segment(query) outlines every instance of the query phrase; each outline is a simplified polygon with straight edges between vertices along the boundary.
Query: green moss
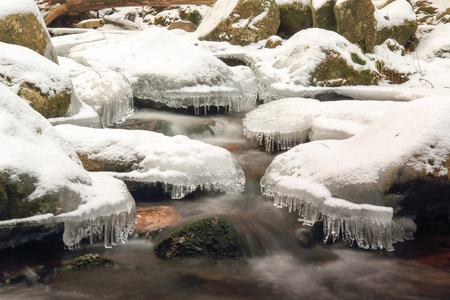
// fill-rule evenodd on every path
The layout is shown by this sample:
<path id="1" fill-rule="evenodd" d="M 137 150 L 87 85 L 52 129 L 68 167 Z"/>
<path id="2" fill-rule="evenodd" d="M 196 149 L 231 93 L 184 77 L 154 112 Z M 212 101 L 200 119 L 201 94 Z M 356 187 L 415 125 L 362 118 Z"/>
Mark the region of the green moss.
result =
<path id="1" fill-rule="evenodd" d="M 418 26 L 418 22 L 414 20 L 415 21 L 405 21 L 404 24 L 398 26 L 386 27 L 376 32 L 375 44 L 378 45 L 382 44 L 386 40 L 390 38 L 396 40 L 399 44 L 403 46 L 407 44 L 411 37 L 416 31 Z"/>
<path id="2" fill-rule="evenodd" d="M 364 65 L 366 64 L 366 60 L 365 62 L 362 58 L 360 58 L 358 54 L 354 53 L 351 53 L 351 58 L 353 62 L 357 64 Z"/>
<path id="3" fill-rule="evenodd" d="M 237 257 L 242 256 L 242 248 L 236 232 L 230 223 L 220 218 L 205 218 L 186 225 L 178 229 L 157 243 L 154 248 L 155 253 L 159 256 L 164 258 L 187 257 L 212 257 L 216 258 L 227 257 Z"/>
<path id="4" fill-rule="evenodd" d="M 183 8 L 179 10 L 179 12 L 180 18 L 185 21 L 189 21 L 196 25 L 198 27 L 202 20 L 202 16 L 198 11 L 198 10 L 187 11 Z"/>
<path id="5" fill-rule="evenodd" d="M 328 59 L 324 62 L 323 62 L 312 76 L 312 85 L 327 86 L 356 85 L 372 85 L 377 84 L 381 77 L 376 73 L 369 70 L 358 71 L 347 64 L 346 60 L 341 57 L 335 52 L 328 52 L 327 55 Z"/>
<path id="6" fill-rule="evenodd" d="M 26 199 L 35 189 L 36 179 L 27 174 L 15 175 L 11 175 L 8 171 L 0 172 L 0 220 L 5 220 L 23 218 L 33 216 L 37 214 L 54 213 L 56 215 L 58 203 L 58 198 L 54 195 L 48 195 L 39 199 L 36 199 L 32 201 Z"/>
<path id="7" fill-rule="evenodd" d="M 118 264 L 113 260 L 107 257 L 103 257 L 98 255 L 99 254 L 88 254 L 83 256 L 82 256 L 75 259 L 70 263 L 71 268 L 75 270 L 85 270 L 90 269 L 105 268 L 109 268 L 113 267 Z"/>

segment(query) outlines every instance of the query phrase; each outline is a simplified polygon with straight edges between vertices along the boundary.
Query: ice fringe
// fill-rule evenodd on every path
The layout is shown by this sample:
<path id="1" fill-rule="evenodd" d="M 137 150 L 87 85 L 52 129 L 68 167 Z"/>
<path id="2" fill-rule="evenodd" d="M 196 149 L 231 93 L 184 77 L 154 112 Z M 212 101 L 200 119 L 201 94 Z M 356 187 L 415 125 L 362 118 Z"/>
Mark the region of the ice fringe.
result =
<path id="1" fill-rule="evenodd" d="M 412 239 L 412 233 L 403 227 L 400 221 L 398 225 L 392 220 L 393 213 L 393 209 L 389 207 L 383 207 L 365 204 L 355 204 L 342 199 L 332 198 L 327 199 L 320 204 L 313 201 L 309 201 L 304 198 L 292 196 L 287 196 L 276 193 L 265 191 L 263 186 L 262 191 L 265 196 L 274 197 L 274 206 L 279 208 L 288 206 L 289 212 L 298 211 L 299 216 L 298 220 L 304 225 L 311 226 L 318 222 L 323 222 L 324 243 L 330 241 L 334 243 L 341 238 L 351 246 L 356 243 L 357 246 L 364 249 L 385 249 L 389 251 L 394 251 L 393 243 L 406 240 Z"/>
<path id="2" fill-rule="evenodd" d="M 81 240 L 88 239 L 91 245 L 95 240 L 103 240 L 105 248 L 110 248 L 118 243 L 126 243 L 134 231 L 135 223 L 136 211 L 132 210 L 131 212 L 122 212 L 118 214 L 113 214 L 106 216 L 100 216 L 94 219 L 92 218 L 79 222 L 68 220 L 64 221 L 64 229 L 63 240 L 66 246 L 70 251 L 79 248 Z"/>

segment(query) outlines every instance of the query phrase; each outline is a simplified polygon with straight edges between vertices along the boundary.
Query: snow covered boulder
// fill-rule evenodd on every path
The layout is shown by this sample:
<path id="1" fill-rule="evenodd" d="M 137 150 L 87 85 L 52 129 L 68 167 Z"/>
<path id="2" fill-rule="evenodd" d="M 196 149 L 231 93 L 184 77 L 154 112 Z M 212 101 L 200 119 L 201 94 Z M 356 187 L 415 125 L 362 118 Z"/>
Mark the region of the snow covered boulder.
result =
<path id="1" fill-rule="evenodd" d="M 113 176 L 128 182 L 132 185 L 149 185 L 162 184 L 167 192 L 170 192 L 173 198 L 179 199 L 199 188 L 209 190 L 214 190 L 229 193 L 239 193 L 243 191 L 245 179 L 242 169 L 231 153 L 224 149 L 198 141 L 192 140 L 184 136 L 169 137 L 159 133 L 144 131 L 135 131 L 116 129 L 96 129 L 80 127 L 69 125 L 62 125 L 55 127 L 69 142 L 75 149 L 77 153 L 86 162 L 97 165 L 99 170 L 111 171 Z"/>
<path id="2" fill-rule="evenodd" d="M 417 48 L 417 52 L 420 57 L 425 60 L 430 61 L 442 59 L 450 59 L 450 23 L 446 24 L 440 24 L 429 34 L 425 36 L 421 39 Z"/>
<path id="3" fill-rule="evenodd" d="M 198 48 L 188 41 L 166 29 L 154 27 L 133 35 L 105 35 L 102 40 L 83 43 L 70 49 L 68 56 L 78 62 L 95 69 L 106 68 L 123 73 L 131 83 L 133 90 L 133 97 L 148 103 L 156 102 L 174 108 L 182 108 L 193 107 L 198 111 L 201 106 L 207 109 L 211 106 L 226 107 L 230 110 L 239 110 L 243 98 L 247 96 L 230 67 L 211 54 Z"/>
<path id="4" fill-rule="evenodd" d="M 277 33 L 280 22 L 280 13 L 278 5 L 275 0 L 218 0 L 200 24 L 196 32 L 197 37 L 201 40 L 214 41 L 227 41 L 234 45 L 247 45 L 269 37 Z"/>
<path id="5" fill-rule="evenodd" d="M 190 21 L 179 21 L 171 24 L 167 29 L 170 30 L 179 29 L 183 30 L 187 32 L 192 32 L 196 31 L 197 27 L 195 24 Z"/>
<path id="6" fill-rule="evenodd" d="M 40 54 L 56 63 L 58 63 L 56 52 L 54 48 L 49 34 L 35 1 L 31 0 L 2 0 L 0 3 L 0 42 L 19 45 L 26 47 Z"/>
<path id="7" fill-rule="evenodd" d="M 60 57 L 60 65 L 68 74 L 72 81 L 75 91 L 82 101 L 95 109 L 95 111 L 99 114 L 102 126 L 105 127 L 118 123 L 124 122 L 126 118 L 133 113 L 133 91 L 130 82 L 122 73 L 108 69 L 102 68 L 95 69 L 79 64 L 71 59 Z"/>
<path id="8" fill-rule="evenodd" d="M 328 30 L 336 31 L 336 19 L 334 11 L 336 0 L 323 0 L 317 1 L 312 1 L 312 13 L 313 27 L 320 28 Z"/>
<path id="9" fill-rule="evenodd" d="M 276 87 L 280 85 L 303 86 L 330 86 L 353 85 L 367 85 L 376 84 L 380 78 L 373 62 L 364 55 L 359 47 L 351 43 L 335 32 L 313 28 L 300 31 L 292 37 L 281 47 L 250 53 L 246 57 L 257 76 L 260 89 L 259 95 L 262 100 L 269 101 L 278 97 Z"/>
<path id="10" fill-rule="evenodd" d="M 404 104 L 390 101 L 360 101 L 356 100 L 323 102 L 314 99 L 294 98 L 288 98 L 267 103 L 246 114 L 243 123 L 244 134 L 248 139 L 255 140 L 261 145 L 265 146 L 266 151 L 290 149 L 298 144 L 308 141 L 330 139 L 345 139 L 363 131 L 372 123 L 377 120 L 390 109 Z"/>
<path id="11" fill-rule="evenodd" d="M 427 197 L 420 196 L 420 186 L 449 189 L 450 143 L 450 117 L 450 98 L 446 97 L 434 98 L 430 97 L 406 103 L 386 113 L 365 130 L 346 140 L 323 140 L 300 145 L 277 157 L 268 168 L 261 182 L 264 194 L 274 198 L 275 204 L 299 210 L 300 220 L 310 224 L 323 219 L 326 238 L 334 240 L 341 236 L 352 244 L 355 240 L 359 246 L 365 248 L 391 248 L 393 243 L 410 237 L 415 228 L 413 223 L 404 219 L 399 221 L 393 220 L 394 208 L 396 213 L 408 202 L 407 198 L 416 191 L 419 195 L 415 195 L 423 208 L 427 206 Z M 449 203 L 440 203 L 448 209 Z"/>
<path id="12" fill-rule="evenodd" d="M 395 39 L 400 45 L 405 46 L 410 39 L 411 36 L 416 32 L 418 25 L 414 11 L 410 3 L 405 0 L 397 0 L 380 9 L 375 11 L 375 15 L 377 27 L 375 42 L 376 45 L 382 44 L 386 40 L 390 38 Z"/>
<path id="13" fill-rule="evenodd" d="M 312 27 L 313 23 L 312 19 L 311 0 L 276 0 L 279 6 L 280 12 L 280 24 L 278 34 L 287 39 L 300 30 Z"/>
<path id="14" fill-rule="evenodd" d="M 58 117 L 65 116 L 71 103 L 72 93 L 72 83 L 70 79 L 63 69 L 53 62 L 29 49 L 24 47 L 0 42 L 0 82 L 4 84 L 17 94 L 28 101 L 33 108 L 47 118 Z"/>
<path id="15" fill-rule="evenodd" d="M 104 234 L 100 227 L 109 222 L 110 227 L 104 230 L 110 232 L 112 226 L 117 226 L 115 232 L 121 235 L 122 240 L 129 235 L 129 223 L 134 223 L 134 202 L 124 184 L 118 180 L 105 175 L 89 174 L 83 168 L 74 150 L 44 118 L 32 109 L 20 98 L 0 83 L 0 248 L 17 245 L 32 239 L 39 238 L 58 230 L 58 224 L 64 224 L 64 242 L 71 248 L 87 235 L 94 238 Z M 109 219 L 113 214 L 116 218 L 113 222 Z M 91 229 L 95 224 L 96 232 Z"/>
<path id="16" fill-rule="evenodd" d="M 370 52 L 375 44 L 376 20 L 374 14 L 375 8 L 371 0 L 337 0 L 334 10 L 337 23 L 337 32 L 346 38 L 352 43 L 359 44 L 364 51 Z"/>

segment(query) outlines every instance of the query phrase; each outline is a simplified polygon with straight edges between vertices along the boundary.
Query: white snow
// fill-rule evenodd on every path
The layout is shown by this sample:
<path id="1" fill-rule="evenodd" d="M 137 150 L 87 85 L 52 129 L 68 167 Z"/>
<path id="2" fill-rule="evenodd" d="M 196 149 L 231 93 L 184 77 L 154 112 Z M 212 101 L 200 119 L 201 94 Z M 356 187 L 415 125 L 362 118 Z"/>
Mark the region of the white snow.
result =
<path id="1" fill-rule="evenodd" d="M 240 0 L 218 0 L 204 18 L 200 24 L 195 32 L 196 37 L 201 37 L 207 34 L 217 27 L 220 23 L 230 15 Z"/>
<path id="2" fill-rule="evenodd" d="M 115 172 L 111 174 L 120 179 L 148 184 L 162 183 L 171 194 L 173 198 L 179 199 L 199 188 L 209 190 L 215 190 L 228 193 L 239 193 L 243 191 L 245 180 L 242 169 L 231 153 L 224 149 L 193 140 L 183 136 L 168 137 L 158 133 L 146 131 L 136 131 L 113 129 L 105 129 L 101 130 L 67 125 L 62 125 L 55 127 L 71 144 L 79 154 L 84 154 L 93 159 L 99 159 L 105 162 L 114 163 L 135 163 L 133 171 L 121 173 Z"/>
<path id="3" fill-rule="evenodd" d="M 377 72 L 374 63 L 367 58 L 361 51 L 359 47 L 351 43 L 343 37 L 334 32 L 315 28 L 299 31 L 280 47 L 273 49 L 267 49 L 251 52 L 245 58 L 257 75 L 260 87 L 260 98 L 265 101 L 269 101 L 278 96 L 271 93 L 272 85 L 281 83 L 294 86 L 309 86 L 313 80 L 312 74 L 321 63 L 326 60 L 327 56 L 326 52 L 333 51 L 347 61 L 348 65 L 359 71 L 366 70 Z M 363 65 L 354 63 L 351 58 L 351 53 L 355 53 L 367 63 Z"/>
<path id="4" fill-rule="evenodd" d="M 423 37 L 420 41 L 417 47 L 417 52 L 420 58 L 426 60 L 430 61 L 434 59 L 439 58 L 450 59 L 450 23 L 448 24 L 440 24 L 435 27 L 428 35 Z"/>
<path id="5" fill-rule="evenodd" d="M 390 101 L 358 101 L 354 100 L 330 102 L 321 102 L 317 100 L 297 98 L 289 98 L 267 103 L 248 113 L 243 120 L 244 135 L 251 140 L 257 140 L 260 145 L 265 145 L 266 151 L 273 151 L 275 147 L 282 150 L 289 149 L 298 144 L 311 140 L 336 139 L 345 139 L 365 130 L 370 124 L 394 107 L 403 104 Z"/>
<path id="6" fill-rule="evenodd" d="M 311 0 L 311 6 L 314 7 L 315 10 L 318 10 L 319 9 L 326 4 L 328 3 L 326 2 L 335 1 L 333 0 Z M 337 3 L 335 4 L 338 5 L 344 1 L 339 1 L 338 0 L 339 4 Z"/>
<path id="7" fill-rule="evenodd" d="M 0 171 L 4 171 L 11 176 L 19 176 L 25 174 L 36 179 L 36 189 L 23 201 L 36 201 L 40 198 L 47 195 L 55 195 L 59 198 L 58 205 L 62 213 L 54 217 L 48 214 L 29 218 L 3 221 L 0 226 L 9 226 L 28 223 L 66 222 L 64 240 L 67 246 L 72 247 L 79 243 L 83 235 L 79 233 L 85 231 L 85 222 L 92 220 L 100 226 L 108 222 L 106 219 L 116 216 L 122 221 L 114 221 L 114 229 L 105 229 L 107 236 L 111 230 L 121 234 L 119 241 L 125 241 L 131 230 L 130 224 L 134 224 L 134 202 L 124 184 L 118 180 L 104 175 L 89 175 L 83 168 L 74 150 L 61 136 L 46 119 L 28 106 L 26 102 L 0 83 Z M 99 236 L 96 232 L 92 237 Z"/>
<path id="8" fill-rule="evenodd" d="M 0 82 L 6 84 L 17 94 L 22 84 L 26 82 L 33 84 L 44 93 L 53 96 L 64 91 L 70 91 L 72 87 L 71 80 L 65 71 L 58 65 L 35 52 L 25 47 L 0 42 L 0 74 L 8 77 L 12 80 L 9 82 L 4 78 L 0 77 Z"/>
<path id="9" fill-rule="evenodd" d="M 265 194 L 275 198 L 275 204 L 288 206 L 292 209 L 299 209 L 300 213 L 309 216 L 309 211 L 318 210 L 327 220 L 324 227 L 330 222 L 339 228 L 347 217 L 359 218 L 360 210 L 368 209 L 368 213 L 364 213 L 365 218 L 360 220 L 367 230 L 373 230 L 379 238 L 374 241 L 366 236 L 360 247 L 378 248 L 382 247 L 389 248 L 393 240 L 401 240 L 401 237 L 390 237 L 392 224 L 390 224 L 388 201 L 384 193 L 392 184 L 409 180 L 414 172 L 434 172 L 442 176 L 447 174 L 448 170 L 442 165 L 450 151 L 450 120 L 448 112 L 450 111 L 450 98 L 442 96 L 419 99 L 397 107 L 382 116 L 365 130 L 346 140 L 323 140 L 300 145 L 283 154 L 277 156 L 267 170 L 261 182 Z M 337 203 L 331 198 L 337 198 L 357 204 L 370 204 L 364 207 L 336 203 L 342 212 L 336 213 L 336 207 L 330 208 L 330 202 Z M 349 233 L 343 234 L 344 238 L 352 240 L 355 234 L 351 229 Z M 350 208 L 353 212 L 345 213 Z M 312 219 L 316 219 L 317 211 Z M 343 227 L 347 226 L 346 220 Z M 383 240 L 380 245 L 379 239 Z"/>
<path id="10" fill-rule="evenodd" d="M 374 13 L 375 18 L 377 22 L 377 28 L 380 30 L 386 27 L 391 27 L 396 26 L 403 25 L 405 21 L 412 21 L 416 20 L 416 16 L 412 7 L 406 0 L 397 0 L 380 9 L 376 9 Z"/>
<path id="11" fill-rule="evenodd" d="M 69 75 L 72 81 L 75 91 L 83 102 L 93 107 L 100 117 L 102 126 L 105 127 L 122 122 L 133 113 L 133 92 L 130 83 L 126 77 L 119 72 L 104 68 L 100 69 L 94 69 L 77 63 L 70 59 L 60 57 L 59 60 L 61 66 Z"/>
<path id="12" fill-rule="evenodd" d="M 277 4 L 280 5 L 287 5 L 295 3 L 300 3 L 307 6 L 311 6 L 311 0 L 276 0 Z"/>
<path id="13" fill-rule="evenodd" d="M 101 41 L 90 43 L 85 43 L 72 48 L 68 57 L 93 68 L 103 67 L 122 72 L 132 83 L 134 97 L 162 102 L 171 107 L 178 108 L 192 106 L 196 108 L 214 106 L 226 106 L 233 110 L 239 110 L 244 95 L 238 82 L 234 79 L 232 70 L 213 55 L 199 49 L 189 42 L 175 34 L 165 29 L 155 27 L 131 36 L 120 35 Z"/>
<path id="14" fill-rule="evenodd" d="M 34 0 L 2 0 L 0 3 L 0 19 L 5 19 L 8 15 L 23 14 L 32 14 L 36 16 L 40 20 L 42 20 L 41 15 L 37 6 Z"/>

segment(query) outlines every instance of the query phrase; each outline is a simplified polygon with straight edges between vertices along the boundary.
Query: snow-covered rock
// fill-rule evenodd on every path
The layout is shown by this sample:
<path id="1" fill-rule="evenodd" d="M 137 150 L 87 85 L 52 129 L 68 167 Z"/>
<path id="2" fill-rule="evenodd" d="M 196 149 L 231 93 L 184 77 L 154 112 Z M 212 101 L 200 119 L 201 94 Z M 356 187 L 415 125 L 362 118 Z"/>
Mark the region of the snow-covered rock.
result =
<path id="1" fill-rule="evenodd" d="M 95 69 L 79 64 L 71 59 L 60 57 L 60 66 L 68 73 L 73 83 L 74 89 L 83 102 L 93 107 L 100 117 L 102 126 L 105 127 L 122 122 L 133 113 L 133 93 L 131 84 L 125 76 L 119 72 L 108 69 Z"/>
<path id="2" fill-rule="evenodd" d="M 47 118 L 66 116 L 70 105 L 72 97 L 72 83 L 69 77 L 60 66 L 31 50 L 25 47 L 0 42 L 0 82 L 8 86 L 12 91 L 30 102 L 30 106 Z"/>
<path id="3" fill-rule="evenodd" d="M 336 31 L 337 29 L 337 21 L 335 15 L 335 11 L 334 9 L 336 1 L 334 0 L 315 0 L 310 2 L 311 3 L 313 27 L 329 30 Z"/>
<path id="4" fill-rule="evenodd" d="M 359 47 L 353 44 L 335 32 L 315 28 L 300 31 L 280 47 L 258 51 L 251 52 L 245 58 L 257 75 L 260 90 L 259 95 L 260 99 L 266 102 L 280 97 L 272 86 L 280 83 L 295 86 L 327 86 L 350 85 L 365 85 L 374 84 L 378 81 L 379 76 L 374 63 L 364 55 Z"/>
<path id="5" fill-rule="evenodd" d="M 231 153 L 224 149 L 187 138 L 183 136 L 168 137 L 158 133 L 146 131 L 135 131 L 115 129 L 96 129 L 80 127 L 69 125 L 62 125 L 55 127 L 69 142 L 86 162 L 103 166 L 103 170 L 108 170 L 114 177 L 127 181 L 149 185 L 162 184 L 166 190 L 174 198 L 179 199 L 199 188 L 209 190 L 214 190 L 229 193 L 239 193 L 243 191 L 245 180 L 242 169 Z"/>
<path id="6" fill-rule="evenodd" d="M 118 180 L 105 175 L 89 174 L 83 168 L 74 150 L 61 136 L 48 121 L 28 106 L 26 102 L 0 83 L 0 217 L 0 228 L 22 233 L 17 236 L 8 236 L 0 242 L 0 247 L 13 246 L 52 232 L 57 229 L 56 224 L 65 223 L 64 241 L 69 248 L 78 244 L 83 237 L 89 236 L 93 239 L 114 232 L 114 240 L 125 241 L 132 228 L 130 224 L 134 224 L 134 201 L 123 183 Z M 33 233 L 32 227 L 39 230 L 40 226 L 45 229 L 43 233 Z M 104 233 L 101 229 L 106 224 Z M 111 243 L 111 237 L 106 243 Z M 25 228 L 23 231 L 16 228 Z"/>
<path id="7" fill-rule="evenodd" d="M 390 101 L 360 101 L 354 100 L 330 102 L 321 102 L 317 100 L 298 98 L 288 98 L 264 104 L 247 114 L 243 120 L 243 126 L 244 134 L 248 139 L 255 140 L 261 145 L 265 146 L 266 151 L 281 150 L 289 149 L 308 140 L 345 139 L 365 130 L 370 124 L 377 120 L 388 111 L 403 104 Z"/>
<path id="8" fill-rule="evenodd" d="M 52 44 L 50 36 L 35 1 L 31 0 L 2 0 L 0 3 L 0 41 L 2 42 L 24 46 L 31 49 L 56 63 L 58 63 L 56 52 Z"/>
<path id="9" fill-rule="evenodd" d="M 222 106 L 229 107 L 230 110 L 239 110 L 245 92 L 234 78 L 233 73 L 228 66 L 212 55 L 196 47 L 188 41 L 165 29 L 159 28 L 152 28 L 134 35 L 117 35 L 97 42 L 85 43 L 71 48 L 68 57 L 95 69 L 100 67 L 122 72 L 131 82 L 135 98 L 152 100 L 163 103 L 170 107 L 178 108 L 195 107 L 198 111 L 198 107 Z"/>
<path id="10" fill-rule="evenodd" d="M 441 58 L 442 59 L 450 59 L 450 23 L 448 24 L 440 24 L 433 29 L 429 34 L 421 39 L 417 48 L 417 53 L 422 59 L 430 61 Z"/>
<path id="11" fill-rule="evenodd" d="M 400 45 L 404 46 L 410 39 L 412 35 L 416 32 L 418 25 L 416 19 L 416 15 L 410 3 L 405 0 L 397 0 L 380 9 L 375 9 L 374 15 L 376 20 L 377 28 L 375 39 L 375 44 L 378 45 L 391 38 L 396 40 Z"/>
<path id="12" fill-rule="evenodd" d="M 334 240 L 340 236 L 351 242 L 356 241 L 361 248 L 391 248 L 391 243 L 410 237 L 412 228 L 400 228 L 408 222 L 392 223 L 393 210 L 402 198 L 401 194 L 390 194 L 390 190 L 396 185 L 422 179 L 427 181 L 448 185 L 450 158 L 450 120 L 448 112 L 450 111 L 450 97 L 431 97 L 413 101 L 391 110 L 369 126 L 366 130 L 346 140 L 323 140 L 300 145 L 281 155 L 277 156 L 267 170 L 261 182 L 264 194 L 275 198 L 275 204 L 299 210 L 300 218 L 310 224 L 323 218 L 326 237 Z"/>
<path id="13" fill-rule="evenodd" d="M 196 36 L 201 40 L 216 41 L 227 41 L 234 45 L 240 45 L 244 46 L 269 37 L 277 33 L 280 22 L 280 18 L 279 7 L 275 0 L 219 0 L 214 5 L 211 10 L 200 24 L 196 32 Z"/>

